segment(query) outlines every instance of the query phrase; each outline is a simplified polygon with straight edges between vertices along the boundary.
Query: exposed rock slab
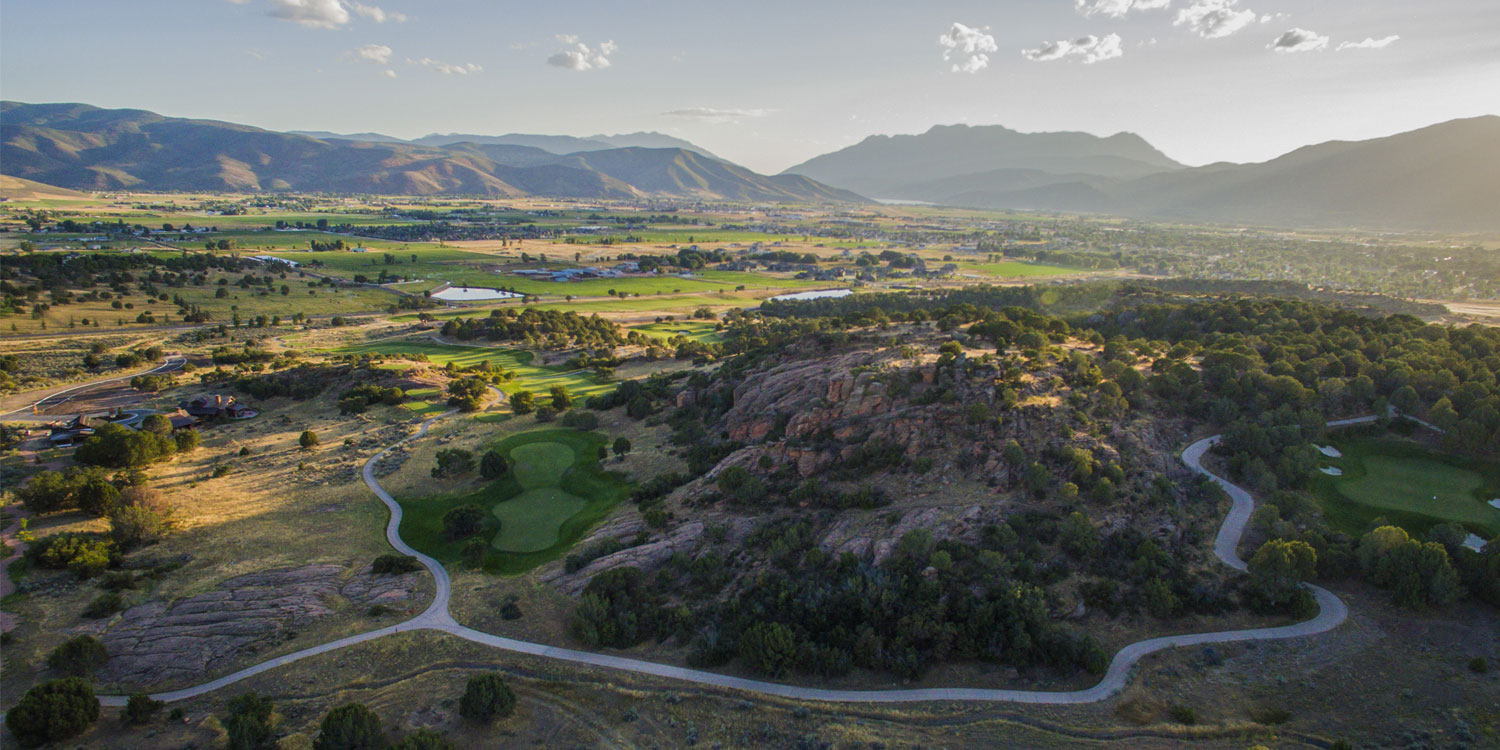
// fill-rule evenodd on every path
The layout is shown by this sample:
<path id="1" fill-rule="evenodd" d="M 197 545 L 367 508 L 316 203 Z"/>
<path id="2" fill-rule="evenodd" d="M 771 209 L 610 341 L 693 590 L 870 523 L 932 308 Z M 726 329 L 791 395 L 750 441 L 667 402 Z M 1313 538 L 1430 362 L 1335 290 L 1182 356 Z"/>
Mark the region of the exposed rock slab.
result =
<path id="1" fill-rule="evenodd" d="M 171 602 L 150 601 L 126 610 L 100 637 L 111 656 L 99 676 L 105 681 L 145 686 L 177 681 L 194 681 L 223 670 L 239 656 L 270 647 L 294 637 L 297 628 L 349 606 L 362 610 L 375 604 L 398 605 L 415 599 L 422 580 L 421 572 L 395 576 L 375 576 L 366 569 L 351 576 L 347 567 L 333 564 L 317 564 L 238 576 L 222 582 L 218 589 Z"/>

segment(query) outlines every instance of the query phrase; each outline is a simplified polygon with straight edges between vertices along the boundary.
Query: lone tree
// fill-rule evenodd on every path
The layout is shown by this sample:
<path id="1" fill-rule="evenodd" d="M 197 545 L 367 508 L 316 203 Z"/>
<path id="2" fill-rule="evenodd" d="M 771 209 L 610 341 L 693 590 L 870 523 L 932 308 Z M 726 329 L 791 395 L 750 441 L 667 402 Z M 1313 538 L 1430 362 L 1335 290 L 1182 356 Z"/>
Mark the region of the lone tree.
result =
<path id="1" fill-rule="evenodd" d="M 513 411 L 519 415 L 531 413 L 535 410 L 535 399 L 533 394 L 529 391 L 521 390 L 510 396 L 509 402 Z"/>
<path id="2" fill-rule="evenodd" d="M 108 654 L 106 647 L 97 639 L 89 635 L 79 635 L 56 647 L 47 658 L 47 665 L 60 674 L 75 677 L 87 677 L 107 660 Z"/>
<path id="3" fill-rule="evenodd" d="M 506 717 L 513 713 L 517 699 L 505 681 L 503 675 L 497 672 L 488 672 L 470 678 L 460 702 L 459 713 L 465 719 L 480 723 L 487 723 L 498 717 Z"/>
<path id="4" fill-rule="evenodd" d="M 436 454 L 436 465 L 431 471 L 431 476 L 435 478 L 455 478 L 471 472 L 474 468 L 473 454 L 466 450 L 455 448 L 440 449 Z"/>
<path id="5" fill-rule="evenodd" d="M 388 746 L 387 750 L 457 750 L 456 746 L 444 735 L 434 730 L 424 728 L 418 730 L 392 745 Z"/>
<path id="6" fill-rule="evenodd" d="M 89 680 L 79 677 L 70 677 L 42 683 L 28 690 L 14 708 L 6 714 L 6 725 L 22 747 L 36 747 L 76 736 L 99 718 L 100 706 Z"/>
<path id="7" fill-rule="evenodd" d="M 159 435 L 169 435 L 172 431 L 172 427 L 170 419 L 164 415 L 160 414 L 152 414 L 145 417 L 141 424 L 141 429 Z"/>
<path id="8" fill-rule="evenodd" d="M 130 696 L 126 705 L 121 711 L 119 717 L 122 722 L 131 725 L 139 726 L 149 723 L 156 712 L 163 708 L 166 703 L 150 698 L 146 693 L 135 693 Z"/>
<path id="9" fill-rule="evenodd" d="M 260 750 L 269 746 L 272 739 L 271 719 L 274 706 L 270 700 L 251 691 L 231 699 L 227 706 L 228 714 L 223 723 L 227 733 L 230 750 Z"/>
<path id="10" fill-rule="evenodd" d="M 551 406 L 560 411 L 568 409 L 573 403 L 573 398 L 565 386 L 560 384 L 550 387 Z"/>
<path id="11" fill-rule="evenodd" d="M 442 519 L 445 534 L 449 540 L 456 540 L 466 538 L 478 533 L 482 528 L 484 520 L 484 510 L 474 504 L 465 504 L 454 508 L 446 512 Z"/>
<path id="12" fill-rule="evenodd" d="M 467 540 L 461 549 L 460 554 L 464 561 L 477 568 L 482 565 L 485 557 L 489 549 L 489 544 L 481 537 L 476 536 Z"/>
<path id="13" fill-rule="evenodd" d="M 318 445 L 319 445 L 319 440 L 316 434 L 310 430 L 304 430 L 299 437 L 299 444 L 303 450 L 309 450 Z"/>
<path id="14" fill-rule="evenodd" d="M 498 450 L 490 449 L 482 456 L 479 469 L 482 477 L 487 480 L 493 480 L 501 478 L 509 473 L 509 466 L 507 460 Z"/>
<path id="15" fill-rule="evenodd" d="M 351 703 L 333 709 L 323 718 L 318 735 L 313 744 L 314 750 L 378 750 L 386 745 L 379 717 L 370 709 L 360 703 Z"/>
<path id="16" fill-rule="evenodd" d="M 613 451 L 616 456 L 622 456 L 630 451 L 632 447 L 631 443 L 626 437 L 618 437 L 613 444 Z"/>

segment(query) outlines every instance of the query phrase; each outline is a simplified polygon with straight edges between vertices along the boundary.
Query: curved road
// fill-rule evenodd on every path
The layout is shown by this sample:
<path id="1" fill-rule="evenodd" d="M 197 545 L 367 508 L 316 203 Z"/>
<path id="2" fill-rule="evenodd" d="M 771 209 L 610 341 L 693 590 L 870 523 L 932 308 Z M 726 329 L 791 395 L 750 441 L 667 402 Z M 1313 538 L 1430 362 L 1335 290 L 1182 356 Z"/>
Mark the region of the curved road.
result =
<path id="1" fill-rule="evenodd" d="M 52 415 L 32 414 L 33 409 L 39 410 L 64 403 L 72 399 L 76 392 L 119 381 L 126 381 L 138 376 L 171 372 L 182 368 L 186 362 L 185 356 L 175 355 L 166 358 L 162 364 L 146 371 L 86 382 L 49 393 L 38 400 L 0 417 L 8 419 L 23 419 L 34 421 L 39 419 L 54 420 L 60 419 L 63 415 Z M 63 398 L 58 398 L 67 394 L 74 394 Z"/>
<path id="2" fill-rule="evenodd" d="M 452 586 L 444 565 L 409 546 L 398 534 L 403 510 L 373 475 L 376 462 L 392 448 L 423 436 L 434 422 L 455 412 L 450 411 L 425 421 L 417 432 L 371 457 L 363 467 L 363 480 L 391 511 L 385 535 L 394 549 L 417 558 L 435 578 L 436 590 L 432 603 L 424 612 L 405 622 L 290 653 L 194 687 L 151 695 L 155 699 L 169 702 L 195 697 L 288 663 L 394 633 L 421 630 L 434 630 L 495 648 L 547 658 L 656 676 L 704 685 L 796 699 L 833 702 L 888 703 L 926 701 L 1011 702 L 1037 704 L 1081 704 L 1103 700 L 1124 688 L 1135 665 L 1145 656 L 1164 649 L 1218 643 L 1296 638 L 1328 632 L 1347 618 L 1347 606 L 1333 594 L 1312 584 L 1302 584 L 1312 593 L 1320 608 L 1315 618 L 1285 626 L 1157 637 L 1129 644 L 1115 654 L 1104 677 L 1092 687 L 1068 692 L 973 688 L 937 688 L 870 690 L 824 689 L 756 680 L 595 652 L 583 651 L 496 636 L 457 624 L 448 610 Z M 1224 564 L 1243 572 L 1247 564 L 1238 556 L 1237 547 L 1254 508 L 1254 499 L 1247 491 L 1204 469 L 1200 459 L 1222 437 L 1217 435 L 1193 443 L 1181 454 L 1186 466 L 1218 483 L 1232 499 L 1232 506 L 1216 537 L 1215 554 Z M 124 706 L 126 696 L 99 696 L 106 706 Z M 1375 417 L 1329 422 L 1330 427 L 1373 422 Z"/>

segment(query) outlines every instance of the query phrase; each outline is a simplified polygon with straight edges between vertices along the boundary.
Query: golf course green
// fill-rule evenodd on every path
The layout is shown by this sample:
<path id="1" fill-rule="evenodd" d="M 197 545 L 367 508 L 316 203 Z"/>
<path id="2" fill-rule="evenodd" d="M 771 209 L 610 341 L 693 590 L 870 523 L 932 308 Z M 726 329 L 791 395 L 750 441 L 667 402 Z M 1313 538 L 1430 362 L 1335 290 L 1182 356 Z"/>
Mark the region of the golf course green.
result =
<path id="1" fill-rule="evenodd" d="M 602 470 L 596 456 L 608 440 L 602 434 L 565 429 L 531 431 L 509 436 L 485 448 L 499 451 L 511 465 L 507 475 L 468 492 L 417 498 L 397 498 L 403 510 L 402 536 L 418 549 L 445 563 L 460 561 L 465 540 L 449 540 L 443 533 L 442 516 L 452 508 L 472 503 L 491 512 L 481 536 L 491 542 L 481 565 L 487 571 L 514 575 L 561 556 L 628 495 L 629 485 L 620 475 Z"/>
<path id="2" fill-rule="evenodd" d="M 1489 505 L 1487 500 L 1500 496 L 1500 467 L 1489 463 L 1438 452 L 1409 441 L 1380 437 L 1333 440 L 1342 457 L 1324 459 L 1323 464 L 1341 471 L 1340 475 L 1315 474 L 1313 485 L 1329 521 L 1348 533 L 1363 533 L 1371 522 L 1382 517 L 1417 534 L 1439 523 L 1458 522 L 1486 537 L 1500 533 L 1500 510 Z"/>

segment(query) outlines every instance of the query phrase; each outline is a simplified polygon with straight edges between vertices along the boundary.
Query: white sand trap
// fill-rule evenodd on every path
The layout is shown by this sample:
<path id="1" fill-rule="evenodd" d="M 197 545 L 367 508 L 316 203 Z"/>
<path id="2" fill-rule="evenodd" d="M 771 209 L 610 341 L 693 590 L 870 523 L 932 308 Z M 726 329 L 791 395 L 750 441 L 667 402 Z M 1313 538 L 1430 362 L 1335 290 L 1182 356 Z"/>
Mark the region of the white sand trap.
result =
<path id="1" fill-rule="evenodd" d="M 1330 446 L 1316 446 L 1323 455 L 1333 458 L 1340 458 L 1342 455 L 1340 451 L 1334 447 Z"/>
<path id="2" fill-rule="evenodd" d="M 1333 467 L 1320 467 L 1319 471 L 1331 476 L 1339 476 L 1343 473 L 1341 469 Z"/>
<path id="3" fill-rule="evenodd" d="M 1469 533 L 1461 545 L 1476 552 L 1481 552 L 1486 544 L 1486 540 L 1475 534 Z"/>
<path id="4" fill-rule="evenodd" d="M 1495 509 L 1500 509 L 1500 498 L 1490 500 L 1488 504 L 1492 507 L 1497 508 Z"/>

